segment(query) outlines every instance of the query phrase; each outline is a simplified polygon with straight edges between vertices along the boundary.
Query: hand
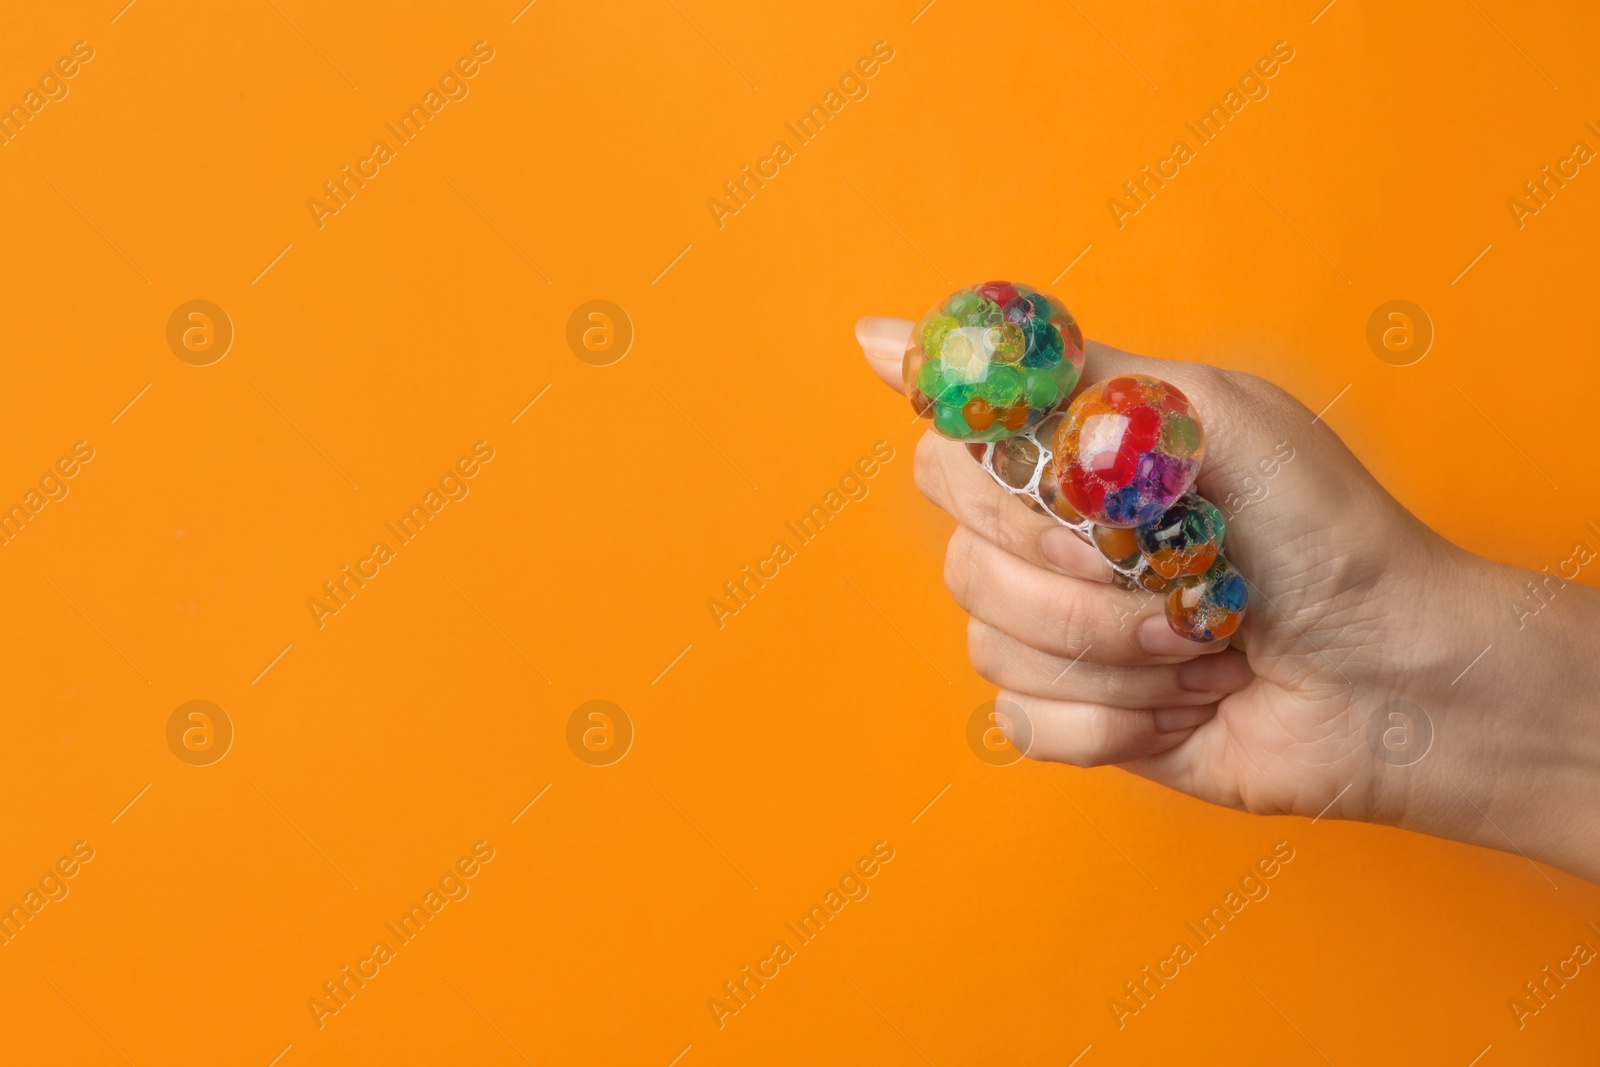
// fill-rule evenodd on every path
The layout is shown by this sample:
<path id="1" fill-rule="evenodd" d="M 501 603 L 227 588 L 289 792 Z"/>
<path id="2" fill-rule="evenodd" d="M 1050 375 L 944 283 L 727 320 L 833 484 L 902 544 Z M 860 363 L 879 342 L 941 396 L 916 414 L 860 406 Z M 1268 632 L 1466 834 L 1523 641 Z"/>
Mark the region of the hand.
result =
<path id="1" fill-rule="evenodd" d="M 1204 800 L 1257 813 L 1339 817 L 1381 822 L 1529 855 L 1600 882 L 1600 716 L 1595 716 L 1600 593 L 1550 574 L 1522 571 L 1474 557 L 1428 529 L 1384 490 L 1329 428 L 1289 394 L 1258 377 L 1203 365 L 1136 356 L 1090 341 L 1084 383 L 1136 371 L 1171 381 L 1189 397 L 1204 425 L 1207 449 L 1196 489 L 1228 516 L 1225 552 L 1250 584 L 1249 615 L 1229 641 L 1199 646 L 1170 631 L 1157 595 L 1119 589 L 1098 550 L 996 484 L 961 445 L 928 432 L 918 446 L 915 469 L 920 490 L 959 523 L 948 548 L 944 581 L 969 616 L 969 654 L 976 669 L 1022 712 L 1010 735 L 1030 757 L 1086 765 L 1113 764 Z M 902 391 L 901 364 L 912 322 L 868 317 L 856 329 L 869 363 L 889 387 Z M 1528 581 L 1547 605 L 1532 620 L 1513 605 L 1533 606 Z"/>

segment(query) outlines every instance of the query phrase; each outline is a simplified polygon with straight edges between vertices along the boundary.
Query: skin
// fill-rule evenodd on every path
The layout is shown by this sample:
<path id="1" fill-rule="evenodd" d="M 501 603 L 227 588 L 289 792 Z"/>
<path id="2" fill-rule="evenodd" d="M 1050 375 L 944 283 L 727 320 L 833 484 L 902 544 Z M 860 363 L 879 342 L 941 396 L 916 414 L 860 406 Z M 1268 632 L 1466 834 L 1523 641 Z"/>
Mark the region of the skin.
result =
<path id="1" fill-rule="evenodd" d="M 1244 625 L 1227 641 L 1202 646 L 1176 636 L 1166 624 L 1161 597 L 1111 585 L 1112 572 L 1093 546 L 999 487 L 961 445 L 928 432 L 918 445 L 915 464 L 918 488 L 959 523 L 948 549 L 944 581 L 969 617 L 969 654 L 975 669 L 1021 711 L 1007 733 L 1032 758 L 1089 766 L 1112 764 L 1203 800 L 1253 813 L 1335 817 L 1387 824 L 1530 857 L 1600 883 L 1600 707 L 1593 635 L 1600 631 L 1600 590 L 1476 557 L 1431 531 L 1383 489 L 1330 428 L 1287 392 L 1255 376 L 1199 364 L 1135 356 L 1090 340 L 1084 383 L 1138 371 L 1178 385 L 1205 419 L 1205 456 L 1197 490 L 1213 502 L 1256 498 L 1229 521 L 1225 552 L 1251 585 Z M 912 326 L 908 320 L 869 317 L 856 327 L 868 363 L 888 387 L 902 392 L 901 361 Z M 1433 743 L 1415 763 L 1368 739 L 1392 727 L 1421 737 L 1426 725 L 1432 722 Z M 1294 454 L 1262 486 L 1264 468 L 1287 442 Z"/>

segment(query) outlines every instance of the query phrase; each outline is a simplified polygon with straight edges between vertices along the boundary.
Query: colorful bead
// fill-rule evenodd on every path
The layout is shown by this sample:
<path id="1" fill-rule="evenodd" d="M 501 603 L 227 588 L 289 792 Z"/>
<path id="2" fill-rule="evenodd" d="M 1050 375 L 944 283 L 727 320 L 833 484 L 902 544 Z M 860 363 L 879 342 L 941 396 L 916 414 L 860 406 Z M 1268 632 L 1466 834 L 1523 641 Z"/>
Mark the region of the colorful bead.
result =
<path id="1" fill-rule="evenodd" d="M 956 440 L 984 442 L 1003 440 L 1035 425 L 1066 400 L 1079 381 L 1085 359 L 1081 330 L 1061 302 L 1022 284 L 993 281 L 956 291 L 929 312 L 915 326 L 903 361 L 903 378 L 909 398 L 920 417 L 932 417 L 935 431 Z"/>
<path id="2" fill-rule="evenodd" d="M 987 401 L 997 406 L 1012 406 L 1023 393 L 1024 378 L 1022 373 L 1012 366 L 1006 365 L 991 366 L 988 376 L 979 386 L 979 392 Z"/>
<path id="3" fill-rule="evenodd" d="M 1192 484 L 1203 456 L 1203 434 L 1183 393 L 1161 380 L 1145 375 L 1126 375 L 1091 385 L 1073 400 L 1055 434 L 1053 474 L 1063 494 L 1077 511 L 1102 526 L 1135 527 L 1157 520 Z"/>
<path id="4" fill-rule="evenodd" d="M 1179 635 L 1193 641 L 1206 642 L 1223 639 L 1234 633 L 1240 624 L 1248 599 L 1248 590 L 1244 579 L 1226 559 L 1220 556 L 1204 574 L 1177 579 L 1168 592 L 1166 614 L 1170 627 Z"/>
<path id="5" fill-rule="evenodd" d="M 1075 526 L 1081 525 L 1084 521 L 1083 517 L 1063 496 L 1056 481 L 1047 470 L 1039 480 L 1036 490 L 1040 502 L 1047 511 L 1065 523 Z"/>
<path id="6" fill-rule="evenodd" d="M 1134 531 L 1130 529 L 1096 525 L 1091 528 L 1091 540 L 1105 558 L 1119 569 L 1129 570 L 1139 562 L 1141 552 L 1139 543 Z"/>
<path id="7" fill-rule="evenodd" d="M 1024 372 L 1022 378 L 1022 392 L 1027 399 L 1030 407 L 1041 410 L 1051 410 L 1064 396 L 1054 377 L 1046 370 L 1031 368 Z"/>
<path id="8" fill-rule="evenodd" d="M 962 408 L 940 403 L 933 405 L 934 415 L 934 428 L 943 436 L 954 439 L 961 439 L 972 436 L 962 412 Z"/>
<path id="9" fill-rule="evenodd" d="M 1007 430 L 1013 434 L 1025 428 L 1030 412 L 1028 405 L 1024 402 L 997 411 L 996 420 Z"/>
<path id="10" fill-rule="evenodd" d="M 995 414 L 993 409 L 987 401 L 980 397 L 975 397 L 966 403 L 961 409 L 966 425 L 976 431 L 982 432 L 990 428 L 995 421 Z"/>
<path id="11" fill-rule="evenodd" d="M 1170 580 L 1161 576 L 1151 569 L 1147 567 L 1139 572 L 1135 579 L 1138 585 L 1148 591 L 1156 593 L 1165 593 L 1171 586 Z"/>
<path id="12" fill-rule="evenodd" d="M 1139 547 L 1151 570 L 1165 579 L 1204 574 L 1217 559 L 1225 534 L 1225 521 L 1219 509 L 1197 493 L 1189 492 L 1155 521 L 1137 528 L 1136 534 Z"/>

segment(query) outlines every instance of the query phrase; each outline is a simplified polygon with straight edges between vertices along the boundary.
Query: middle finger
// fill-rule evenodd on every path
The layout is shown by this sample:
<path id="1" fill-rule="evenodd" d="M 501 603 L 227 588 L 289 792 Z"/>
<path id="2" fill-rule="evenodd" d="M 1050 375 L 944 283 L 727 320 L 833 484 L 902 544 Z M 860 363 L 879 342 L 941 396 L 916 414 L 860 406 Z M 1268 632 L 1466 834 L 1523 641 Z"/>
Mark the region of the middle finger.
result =
<path id="1" fill-rule="evenodd" d="M 1150 594 L 1067 576 L 1033 565 L 1003 550 L 965 527 L 959 527 L 951 539 L 946 557 L 945 581 L 956 602 L 969 614 L 1040 651 L 1071 659 L 1082 657 L 1092 662 L 1121 666 L 1175 662 L 1198 655 L 1213 654 L 1227 647 L 1227 642 L 1196 643 L 1177 636 L 1166 623 L 1160 600 Z"/>

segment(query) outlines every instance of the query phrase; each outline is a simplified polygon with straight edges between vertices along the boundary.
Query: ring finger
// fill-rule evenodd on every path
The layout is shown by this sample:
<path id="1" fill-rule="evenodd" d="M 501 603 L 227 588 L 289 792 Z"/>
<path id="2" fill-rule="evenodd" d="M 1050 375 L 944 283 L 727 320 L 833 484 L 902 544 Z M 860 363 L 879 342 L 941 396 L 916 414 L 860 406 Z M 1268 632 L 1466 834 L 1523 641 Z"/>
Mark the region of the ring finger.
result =
<path id="1" fill-rule="evenodd" d="M 1177 663 L 1121 667 L 1089 661 L 1081 657 L 1068 659 L 1036 650 L 979 619 L 968 620 L 969 657 L 980 676 L 996 685 L 1026 695 L 1055 700 L 1081 701 L 1132 709 L 1151 709 L 1211 704 L 1227 694 L 1246 687 L 1254 677 L 1243 654 L 1234 649 Z"/>

